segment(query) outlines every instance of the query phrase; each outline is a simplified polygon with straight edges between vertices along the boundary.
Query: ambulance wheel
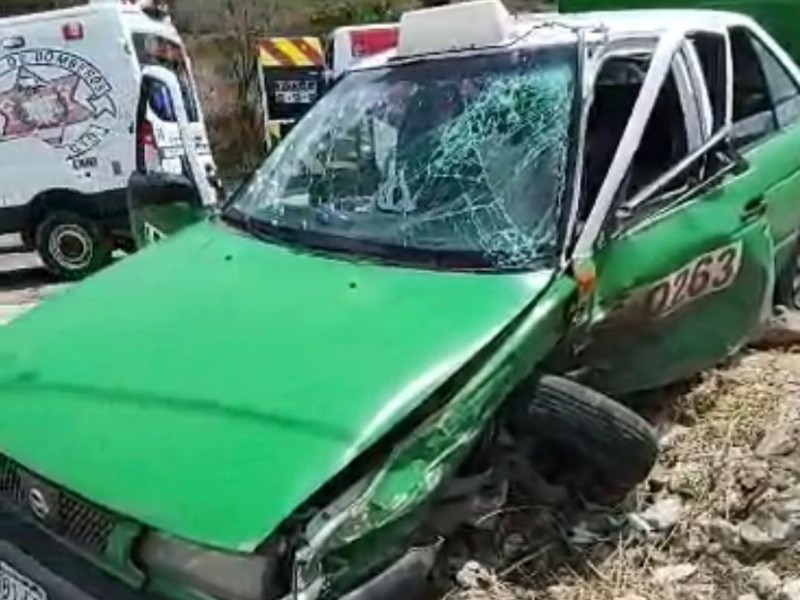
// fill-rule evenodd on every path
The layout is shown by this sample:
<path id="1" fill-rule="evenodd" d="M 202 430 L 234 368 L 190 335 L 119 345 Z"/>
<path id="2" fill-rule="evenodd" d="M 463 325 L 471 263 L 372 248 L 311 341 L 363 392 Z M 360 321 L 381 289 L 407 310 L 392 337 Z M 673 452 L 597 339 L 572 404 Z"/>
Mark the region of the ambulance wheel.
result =
<path id="1" fill-rule="evenodd" d="M 47 217 L 38 227 L 36 233 L 36 248 L 46 267 L 57 276 L 66 280 L 79 280 L 109 264 L 111 260 L 112 246 L 100 226 L 92 220 L 73 212 L 57 212 Z"/>
<path id="2" fill-rule="evenodd" d="M 613 504 L 622 500 L 640 483 L 645 480 L 656 462 L 659 452 L 659 443 L 653 428 L 638 414 L 607 396 L 570 380 L 546 375 L 520 397 L 521 403 L 516 405 L 508 426 L 513 437 L 533 438 L 534 444 L 526 445 L 530 450 L 529 458 L 547 478 L 574 490 L 587 500 L 602 504 Z"/>
<path id="3" fill-rule="evenodd" d="M 35 229 L 24 229 L 20 234 L 21 240 L 23 245 L 26 250 L 31 251 L 36 250 L 36 233 Z"/>

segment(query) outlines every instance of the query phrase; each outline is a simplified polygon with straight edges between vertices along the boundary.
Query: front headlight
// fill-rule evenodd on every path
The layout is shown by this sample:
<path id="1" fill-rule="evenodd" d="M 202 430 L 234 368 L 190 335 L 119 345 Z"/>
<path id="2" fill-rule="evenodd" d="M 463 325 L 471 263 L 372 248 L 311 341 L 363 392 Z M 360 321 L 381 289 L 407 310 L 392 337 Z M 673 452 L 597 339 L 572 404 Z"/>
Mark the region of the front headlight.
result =
<path id="1" fill-rule="evenodd" d="M 274 582 L 278 564 L 279 548 L 274 555 L 238 554 L 219 551 L 202 547 L 157 533 L 153 532 L 144 537 L 137 556 L 148 573 L 208 595 L 225 600 L 263 600 L 275 592 L 268 587 Z"/>

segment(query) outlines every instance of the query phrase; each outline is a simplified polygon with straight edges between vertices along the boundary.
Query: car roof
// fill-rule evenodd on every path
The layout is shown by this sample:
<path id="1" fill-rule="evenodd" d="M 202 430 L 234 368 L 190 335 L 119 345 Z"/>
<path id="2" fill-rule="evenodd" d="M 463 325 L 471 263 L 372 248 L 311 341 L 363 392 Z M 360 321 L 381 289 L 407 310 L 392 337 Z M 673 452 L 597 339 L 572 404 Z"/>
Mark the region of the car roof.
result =
<path id="1" fill-rule="evenodd" d="M 518 29 L 523 29 L 527 26 L 542 22 L 549 22 L 579 29 L 594 29 L 601 28 L 617 34 L 662 34 L 669 31 L 717 30 L 733 26 L 749 25 L 753 22 L 748 16 L 732 12 L 698 9 L 634 9 L 573 13 L 533 13 L 523 14 L 518 17 L 517 24 Z"/>
<path id="2" fill-rule="evenodd" d="M 510 46 L 543 46 L 568 42 L 575 39 L 575 31 L 582 30 L 597 35 L 617 37 L 660 36 L 670 32 L 683 34 L 698 31 L 719 31 L 736 26 L 755 27 L 755 22 L 748 16 L 733 12 L 705 9 L 628 9 L 618 10 L 566 13 L 550 12 L 522 13 L 515 16 L 513 26 L 518 37 Z M 391 50 L 365 60 L 354 66 L 353 71 L 367 70 L 385 65 L 396 57 L 396 50 Z M 446 52 L 425 58 L 433 60 L 456 56 L 464 52 L 473 52 L 491 51 L 491 48 Z"/>

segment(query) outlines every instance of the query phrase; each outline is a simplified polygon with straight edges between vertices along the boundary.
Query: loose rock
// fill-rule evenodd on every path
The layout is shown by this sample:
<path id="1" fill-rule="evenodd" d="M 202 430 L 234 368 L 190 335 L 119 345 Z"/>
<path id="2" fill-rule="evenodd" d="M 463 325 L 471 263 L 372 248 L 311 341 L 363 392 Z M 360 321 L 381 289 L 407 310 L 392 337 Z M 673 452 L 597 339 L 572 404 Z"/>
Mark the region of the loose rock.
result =
<path id="1" fill-rule="evenodd" d="M 716 593 L 716 587 L 712 584 L 698 584 L 696 585 L 691 585 L 681 586 L 677 591 L 676 595 L 678 600 L 712 600 L 718 597 Z"/>
<path id="2" fill-rule="evenodd" d="M 671 474 L 669 469 L 658 463 L 652 470 L 648 478 L 647 483 L 650 488 L 653 492 L 659 492 L 668 486 Z"/>
<path id="3" fill-rule="evenodd" d="M 755 554 L 761 554 L 788 549 L 800 540 L 800 489 L 793 488 L 760 508 L 757 512 L 740 527 L 740 534 L 742 539 Z"/>
<path id="4" fill-rule="evenodd" d="M 764 461 L 751 460 L 745 463 L 737 472 L 737 480 L 740 486 L 747 492 L 751 492 L 769 484 L 770 474 L 769 465 Z"/>
<path id="5" fill-rule="evenodd" d="M 769 522 L 760 524 L 749 522 L 742 525 L 739 530 L 741 538 L 754 555 L 759 555 L 781 550 L 787 548 L 788 530 L 784 523 L 772 518 Z"/>
<path id="6" fill-rule="evenodd" d="M 639 515 L 653 530 L 660 532 L 666 531 L 670 529 L 680 522 L 684 512 L 683 502 L 677 497 L 668 497 L 656 503 Z"/>
<path id="7" fill-rule="evenodd" d="M 797 423 L 780 424 L 766 434 L 756 449 L 756 455 L 761 458 L 769 458 L 785 456 L 791 454 L 797 449 L 800 442 L 800 428 Z"/>
<path id="8" fill-rule="evenodd" d="M 735 552 L 741 549 L 742 544 L 739 529 L 729 521 L 721 518 L 717 518 L 709 521 L 704 524 L 704 528 L 708 535 L 714 543 L 718 544 L 725 550 L 729 552 Z"/>
<path id="9" fill-rule="evenodd" d="M 800 345 L 800 314 L 787 310 L 773 317 L 764 329 L 760 338 L 751 345 L 757 349 L 766 350 L 789 348 L 793 346 Z"/>
<path id="10" fill-rule="evenodd" d="M 793 579 L 795 580 L 788 581 L 783 587 L 781 591 L 781 600 L 800 600 L 800 579 Z"/>
<path id="11" fill-rule="evenodd" d="M 691 564 L 686 563 L 672 566 L 666 566 L 655 569 L 653 573 L 653 577 L 656 582 L 662 584 L 681 583 L 691 578 L 698 570 L 696 566 Z"/>
<path id="12" fill-rule="evenodd" d="M 470 561 L 465 564 L 456 575 L 456 581 L 460 587 L 467 589 L 487 588 L 492 586 L 495 582 L 495 577 L 486 567 L 475 561 Z"/>
<path id="13" fill-rule="evenodd" d="M 691 432 L 690 428 L 679 425 L 673 425 L 667 433 L 661 437 L 660 444 L 662 451 L 666 451 L 673 447 L 685 436 Z"/>
<path id="14" fill-rule="evenodd" d="M 769 568 L 765 566 L 760 566 L 751 570 L 749 580 L 750 587 L 762 598 L 766 599 L 771 598 L 780 590 L 782 582 L 780 577 Z"/>
<path id="15" fill-rule="evenodd" d="M 547 588 L 547 597 L 551 600 L 566 600 L 572 597 L 574 591 L 571 587 L 567 586 L 559 585 L 555 585 Z"/>

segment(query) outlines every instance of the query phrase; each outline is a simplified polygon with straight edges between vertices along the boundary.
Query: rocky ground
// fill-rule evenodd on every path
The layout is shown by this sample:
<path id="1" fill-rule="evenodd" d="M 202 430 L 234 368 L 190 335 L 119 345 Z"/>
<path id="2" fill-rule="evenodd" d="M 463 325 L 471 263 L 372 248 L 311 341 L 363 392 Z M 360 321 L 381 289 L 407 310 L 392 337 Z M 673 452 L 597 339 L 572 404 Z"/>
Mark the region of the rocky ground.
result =
<path id="1" fill-rule="evenodd" d="M 623 505 L 611 510 L 588 506 L 526 473 L 513 479 L 506 506 L 489 514 L 450 545 L 442 579 L 447 582 L 446 600 L 800 600 L 800 355 L 791 348 L 800 341 L 796 322 L 793 327 L 778 326 L 763 342 L 764 349 L 746 351 L 728 365 L 682 387 L 661 392 L 643 401 L 662 434 L 663 457 L 647 482 Z"/>

